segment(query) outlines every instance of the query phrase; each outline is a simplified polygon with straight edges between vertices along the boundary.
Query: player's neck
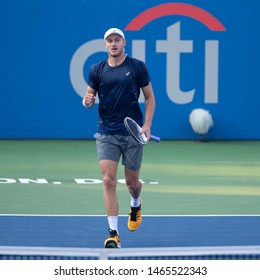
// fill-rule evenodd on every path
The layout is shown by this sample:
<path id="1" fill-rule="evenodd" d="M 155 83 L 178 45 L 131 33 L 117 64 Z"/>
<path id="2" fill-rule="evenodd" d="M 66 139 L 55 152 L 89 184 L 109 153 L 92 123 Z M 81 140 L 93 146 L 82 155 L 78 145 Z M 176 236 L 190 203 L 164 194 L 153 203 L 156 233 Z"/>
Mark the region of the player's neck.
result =
<path id="1" fill-rule="evenodd" d="M 109 56 L 108 61 L 109 66 L 114 67 L 121 65 L 124 61 L 127 55 L 123 53 L 123 54 L 117 57 Z"/>

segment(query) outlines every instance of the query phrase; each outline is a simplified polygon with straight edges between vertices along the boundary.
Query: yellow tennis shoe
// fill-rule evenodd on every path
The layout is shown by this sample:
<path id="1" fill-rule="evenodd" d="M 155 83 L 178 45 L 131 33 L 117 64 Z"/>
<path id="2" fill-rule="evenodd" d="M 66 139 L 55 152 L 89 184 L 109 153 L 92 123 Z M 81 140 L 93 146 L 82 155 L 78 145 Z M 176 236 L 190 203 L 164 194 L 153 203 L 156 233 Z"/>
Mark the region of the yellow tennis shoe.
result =
<path id="1" fill-rule="evenodd" d="M 142 202 L 142 200 L 140 206 L 136 207 L 130 207 L 130 212 L 128 218 L 128 228 L 130 231 L 134 231 L 138 229 L 140 226 L 142 222 L 141 210 Z"/>
<path id="2" fill-rule="evenodd" d="M 116 230 L 113 230 L 109 229 L 109 238 L 107 238 L 104 242 L 104 247 L 107 248 L 121 248 L 121 241 L 119 235 L 118 235 Z"/>

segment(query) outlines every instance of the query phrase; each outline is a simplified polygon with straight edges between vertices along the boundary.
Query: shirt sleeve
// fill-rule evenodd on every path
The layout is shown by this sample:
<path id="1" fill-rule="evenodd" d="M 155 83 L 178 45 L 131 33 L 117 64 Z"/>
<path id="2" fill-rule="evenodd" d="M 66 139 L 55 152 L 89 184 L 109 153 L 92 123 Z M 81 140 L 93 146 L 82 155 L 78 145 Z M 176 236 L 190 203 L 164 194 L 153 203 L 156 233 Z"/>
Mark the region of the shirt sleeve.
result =
<path id="1" fill-rule="evenodd" d="M 150 78 L 148 70 L 144 62 L 140 61 L 138 67 L 137 82 L 139 87 L 141 88 L 147 86 L 150 82 Z"/>
<path id="2" fill-rule="evenodd" d="M 95 65 L 91 66 L 91 67 L 89 71 L 88 78 L 88 85 L 95 90 L 98 91 L 98 87 L 99 87 L 98 83 L 97 72 Z"/>

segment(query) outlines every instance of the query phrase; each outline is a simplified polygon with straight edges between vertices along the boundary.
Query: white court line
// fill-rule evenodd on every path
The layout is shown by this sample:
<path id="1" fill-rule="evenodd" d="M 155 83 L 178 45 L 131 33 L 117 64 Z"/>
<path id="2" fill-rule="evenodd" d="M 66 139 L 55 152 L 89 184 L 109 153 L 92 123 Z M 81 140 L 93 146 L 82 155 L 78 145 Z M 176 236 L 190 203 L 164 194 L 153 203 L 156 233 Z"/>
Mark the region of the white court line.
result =
<path id="1" fill-rule="evenodd" d="M 118 250 L 109 250 L 102 248 L 76 248 L 54 247 L 40 247 L 6 246 L 0 246 L 0 255 L 27 256 L 63 256 L 70 257 L 68 256 L 77 257 L 96 257 L 99 259 L 107 259 L 110 257 L 143 257 L 150 256 L 148 257 L 159 256 L 186 256 L 229 255 L 260 255 L 260 246 L 223 246 L 201 247 L 167 247 L 145 248 L 122 248 Z"/>
<path id="2" fill-rule="evenodd" d="M 2 215 L 3 217 L 8 216 L 14 217 L 18 216 L 25 217 L 106 217 L 106 215 L 96 215 L 78 214 L 80 215 L 72 214 L 0 214 L 0 218 Z M 237 214 L 239 215 L 230 214 L 224 215 L 226 214 L 216 215 L 217 214 L 211 215 L 212 214 L 208 215 L 141 215 L 144 217 L 260 217 L 260 215 L 258 214 L 254 214 L 250 215 L 246 214 Z M 119 217 L 128 217 L 128 215 L 119 215 Z"/>

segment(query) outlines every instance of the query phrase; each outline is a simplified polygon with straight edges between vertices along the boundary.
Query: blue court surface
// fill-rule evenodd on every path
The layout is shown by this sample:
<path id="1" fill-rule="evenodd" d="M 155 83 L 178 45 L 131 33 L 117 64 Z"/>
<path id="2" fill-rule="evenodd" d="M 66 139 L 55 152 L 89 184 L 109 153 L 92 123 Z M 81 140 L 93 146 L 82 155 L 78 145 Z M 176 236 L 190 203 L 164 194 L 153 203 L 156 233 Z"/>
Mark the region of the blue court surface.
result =
<path id="1" fill-rule="evenodd" d="M 119 216 L 119 230 L 123 248 L 133 248 L 180 247 L 221 246 L 260 246 L 260 216 L 143 216 L 143 225 L 135 232 L 130 232 L 127 228 L 127 216 Z M 49 247 L 99 248 L 102 248 L 104 239 L 108 237 L 107 221 L 105 216 L 36 216 L 2 215 L 0 218 L 0 246 L 26 246 Z"/>

